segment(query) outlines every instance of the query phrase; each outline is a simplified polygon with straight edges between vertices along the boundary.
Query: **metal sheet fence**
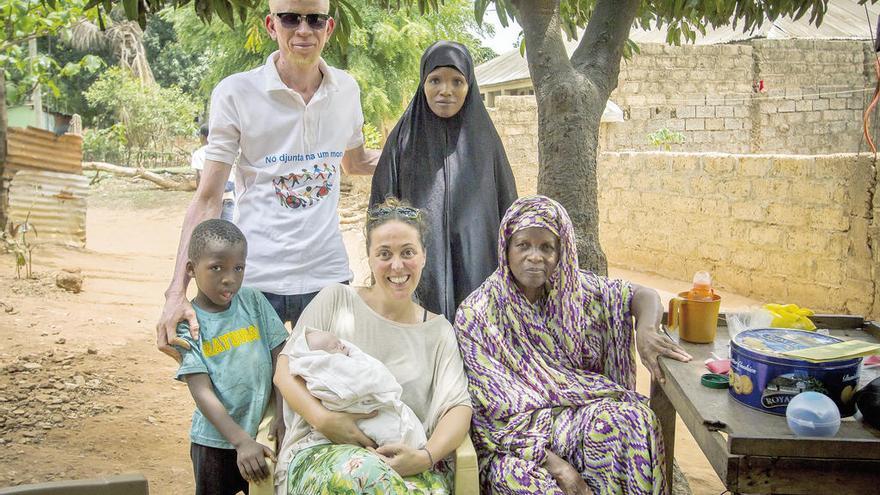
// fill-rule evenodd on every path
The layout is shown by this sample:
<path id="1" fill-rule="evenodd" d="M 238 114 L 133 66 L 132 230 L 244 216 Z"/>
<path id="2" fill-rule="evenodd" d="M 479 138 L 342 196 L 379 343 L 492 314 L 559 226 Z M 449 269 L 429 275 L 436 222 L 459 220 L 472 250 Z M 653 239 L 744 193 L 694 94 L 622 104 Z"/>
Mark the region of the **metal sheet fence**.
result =
<path id="1" fill-rule="evenodd" d="M 7 137 L 7 159 L 0 178 L 0 207 L 5 209 L 7 222 L 20 223 L 26 220 L 34 227 L 37 235 L 33 242 L 58 242 L 81 246 L 85 245 L 86 200 L 88 192 L 89 180 L 82 173 L 82 137 L 70 134 L 57 136 L 53 133 L 35 128 L 10 128 Z"/>

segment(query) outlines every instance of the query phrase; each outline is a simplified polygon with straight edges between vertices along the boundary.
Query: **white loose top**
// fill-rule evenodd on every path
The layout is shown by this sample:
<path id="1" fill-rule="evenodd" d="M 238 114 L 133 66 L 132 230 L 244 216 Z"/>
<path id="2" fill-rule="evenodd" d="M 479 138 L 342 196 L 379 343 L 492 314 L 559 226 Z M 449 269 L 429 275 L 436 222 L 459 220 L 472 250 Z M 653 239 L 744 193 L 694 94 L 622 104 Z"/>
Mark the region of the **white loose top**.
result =
<path id="1" fill-rule="evenodd" d="M 281 353 L 292 360 L 294 343 L 306 327 L 329 331 L 339 338 L 352 343 L 387 367 L 402 388 L 401 399 L 419 418 L 429 439 L 439 419 L 451 408 L 460 405 L 471 406 L 467 388 L 467 380 L 452 326 L 444 317 L 438 316 L 417 324 L 402 324 L 384 318 L 370 308 L 357 293 L 357 289 L 348 285 L 334 284 L 322 290 L 303 312 Z M 286 433 L 278 458 L 275 482 L 286 478 L 287 466 L 298 451 L 310 445 L 303 442 L 310 431 L 310 426 L 285 403 L 284 414 Z"/>

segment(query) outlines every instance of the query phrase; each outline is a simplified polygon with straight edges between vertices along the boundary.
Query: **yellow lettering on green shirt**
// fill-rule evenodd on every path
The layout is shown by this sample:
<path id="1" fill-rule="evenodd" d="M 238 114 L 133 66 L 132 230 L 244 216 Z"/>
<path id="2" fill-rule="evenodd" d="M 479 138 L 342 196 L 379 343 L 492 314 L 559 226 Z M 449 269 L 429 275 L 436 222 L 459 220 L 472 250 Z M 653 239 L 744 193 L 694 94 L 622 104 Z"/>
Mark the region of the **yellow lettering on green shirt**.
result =
<path id="1" fill-rule="evenodd" d="M 246 343 L 260 340 L 260 335 L 258 327 L 251 325 L 246 328 L 241 328 L 230 331 L 218 337 L 211 339 L 211 341 L 203 341 L 202 346 L 202 352 L 205 357 L 212 357 L 227 351 L 234 347 L 238 347 Z"/>

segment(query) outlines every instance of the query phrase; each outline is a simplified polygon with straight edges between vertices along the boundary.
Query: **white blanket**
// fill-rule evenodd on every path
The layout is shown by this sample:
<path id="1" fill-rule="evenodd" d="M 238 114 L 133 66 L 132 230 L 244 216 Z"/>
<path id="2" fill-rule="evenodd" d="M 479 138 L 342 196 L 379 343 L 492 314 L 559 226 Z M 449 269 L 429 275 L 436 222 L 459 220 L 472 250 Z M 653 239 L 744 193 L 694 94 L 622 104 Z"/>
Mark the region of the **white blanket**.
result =
<path id="1" fill-rule="evenodd" d="M 349 350 L 349 355 L 333 354 L 320 350 L 313 351 L 309 349 L 305 336 L 306 330 L 294 344 L 289 370 L 292 375 L 299 375 L 304 379 L 311 394 L 320 400 L 328 410 L 352 413 L 367 413 L 378 410 L 377 417 L 357 421 L 358 425 L 363 432 L 381 446 L 389 443 L 402 442 L 416 449 L 423 447 L 427 441 L 424 428 L 420 420 L 410 408 L 400 400 L 402 389 L 393 375 L 381 362 L 368 355 L 349 342 L 343 341 Z M 314 428 L 307 439 L 322 444 L 328 440 Z"/>

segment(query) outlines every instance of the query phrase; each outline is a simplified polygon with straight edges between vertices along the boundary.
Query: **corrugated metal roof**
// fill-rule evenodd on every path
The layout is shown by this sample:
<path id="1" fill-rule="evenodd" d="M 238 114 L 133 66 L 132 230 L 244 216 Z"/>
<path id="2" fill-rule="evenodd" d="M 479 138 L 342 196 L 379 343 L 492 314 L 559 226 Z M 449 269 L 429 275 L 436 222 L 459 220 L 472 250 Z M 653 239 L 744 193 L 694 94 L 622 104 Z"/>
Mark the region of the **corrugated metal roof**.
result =
<path id="1" fill-rule="evenodd" d="M 880 4 L 867 6 L 871 19 L 870 26 L 865 14 L 865 6 L 858 4 L 857 0 L 831 0 L 821 26 L 817 27 L 809 24 L 809 14 L 796 21 L 789 18 L 782 18 L 775 21 L 765 21 L 761 27 L 749 33 L 744 33 L 727 26 L 714 29 L 708 27 L 705 35 L 698 34 L 694 44 L 699 45 L 723 44 L 757 38 L 778 39 L 856 40 L 870 40 L 871 31 L 880 13 Z M 530 79 L 526 60 L 514 49 L 480 65 L 475 70 L 477 80 L 481 90 L 485 91 L 496 85 L 521 81 L 527 83 Z M 630 38 L 637 43 L 665 43 L 667 31 L 663 28 L 650 30 L 632 29 Z M 565 46 L 570 56 L 579 41 L 567 41 Z"/>
<path id="2" fill-rule="evenodd" d="M 9 190 L 9 208 L 8 215 L 9 221 L 20 223 L 28 219 L 29 223 L 35 227 L 37 235 L 34 242 L 70 242 L 81 247 L 85 245 L 86 198 L 88 193 L 89 181 L 87 177 L 81 174 L 74 174 L 36 170 L 21 170 L 13 175 Z"/>
<path id="3" fill-rule="evenodd" d="M 489 90 L 491 86 L 517 81 L 530 82 L 530 76 L 525 58 L 516 49 L 500 55 L 482 64 L 475 68 L 475 74 L 481 91 Z"/>
<path id="4" fill-rule="evenodd" d="M 32 127 L 27 128 L 8 128 L 7 143 L 7 161 L 4 168 L 4 175 L 10 176 L 19 170 L 49 170 L 68 173 L 82 174 L 82 136 L 68 134 L 57 136 L 52 132 Z"/>

